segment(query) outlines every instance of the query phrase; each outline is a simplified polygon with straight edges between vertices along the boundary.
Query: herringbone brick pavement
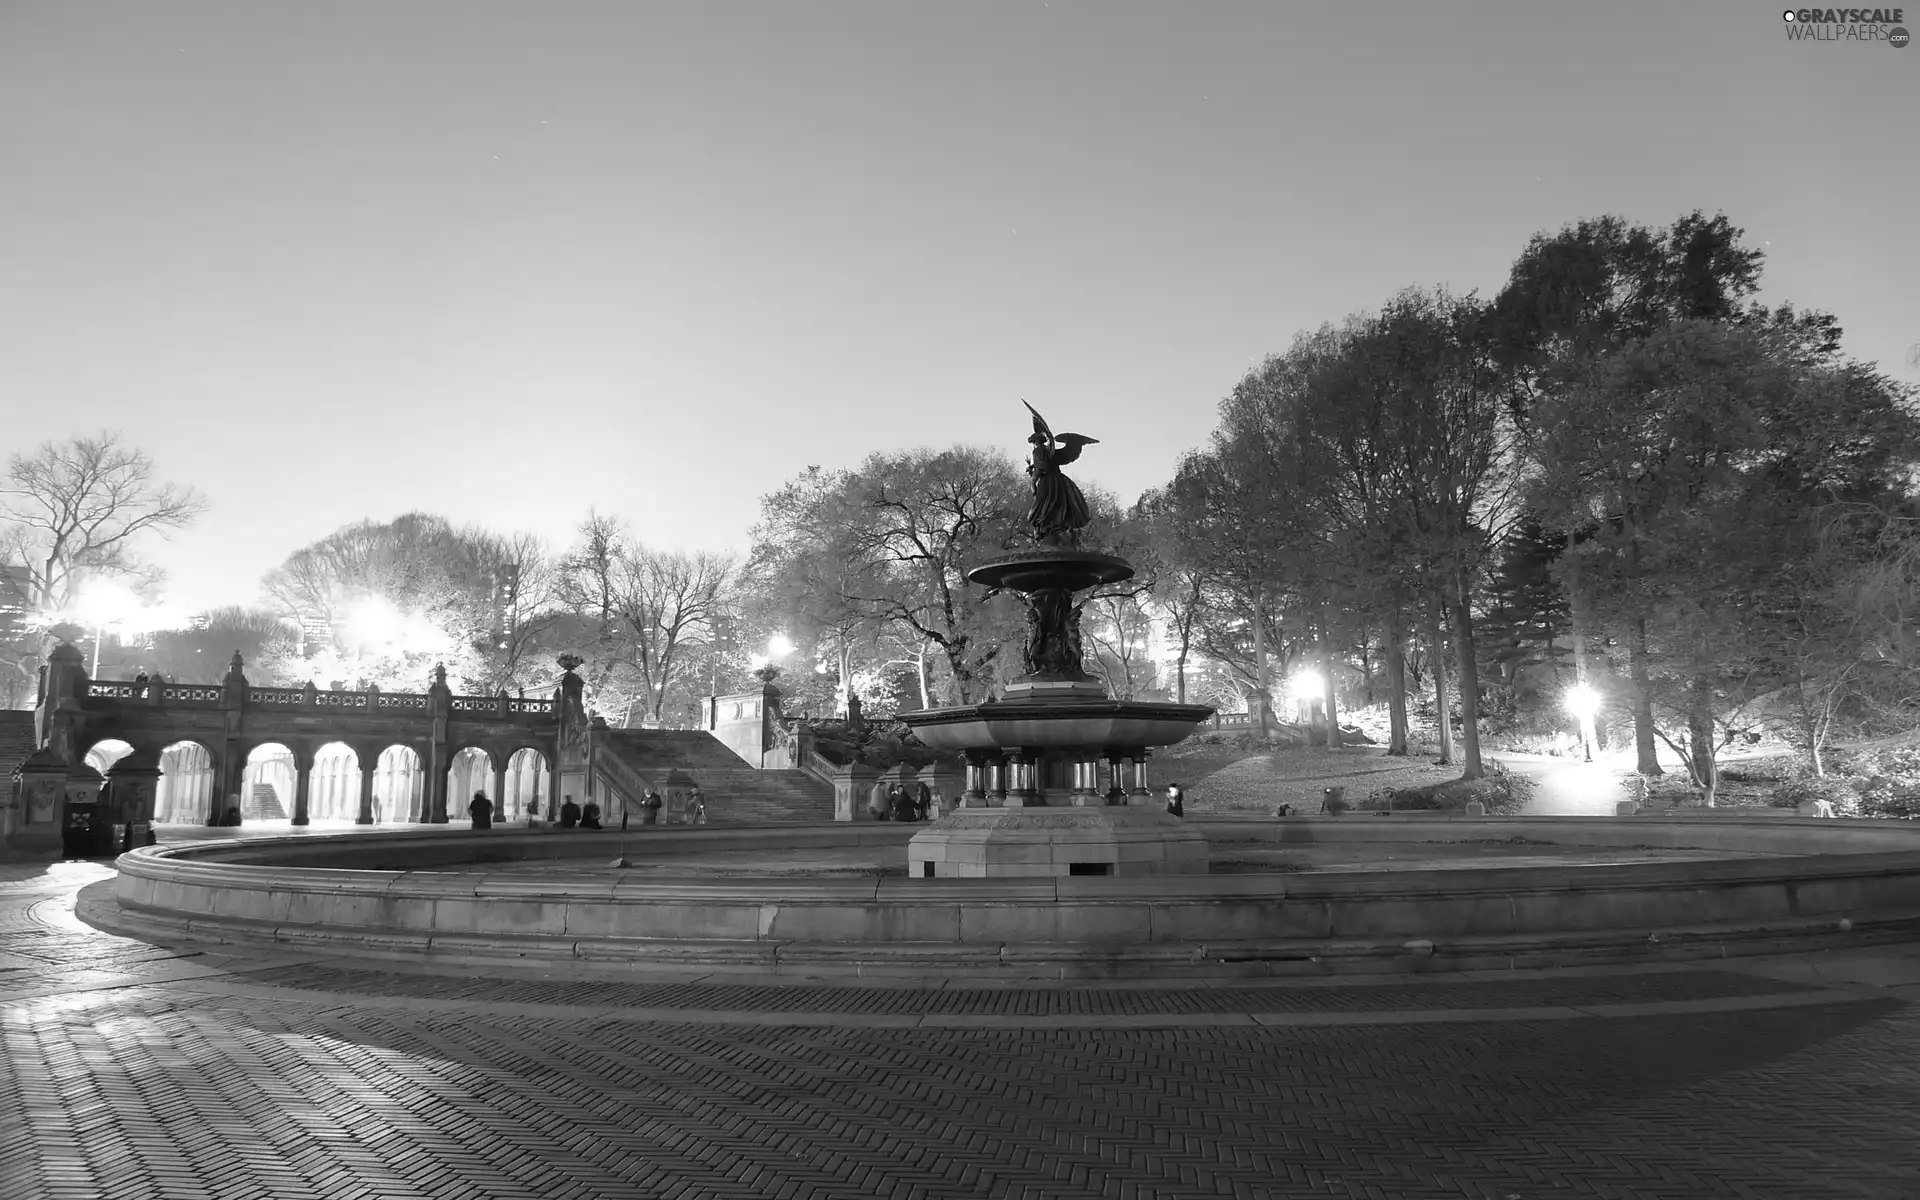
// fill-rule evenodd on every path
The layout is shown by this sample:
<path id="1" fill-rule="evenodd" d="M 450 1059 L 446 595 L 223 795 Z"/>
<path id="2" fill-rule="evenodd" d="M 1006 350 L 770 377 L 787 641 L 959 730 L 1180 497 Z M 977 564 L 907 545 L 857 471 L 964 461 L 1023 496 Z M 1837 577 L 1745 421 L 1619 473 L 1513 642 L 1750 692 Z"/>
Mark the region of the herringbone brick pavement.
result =
<path id="1" fill-rule="evenodd" d="M 167 952 L 74 926 L 70 885 L 22 885 L 0 897 L 0 995 L 11 977 L 119 979 L 119 984 L 0 1001 L 0 1199 L 694 1197 L 733 1200 L 886 1197 L 1365 1198 L 1369 1200 L 1758 1197 L 1783 1200 L 1920 1196 L 1920 1013 L 1894 1000 L 1638 1018 L 1333 1027 L 983 1030 L 663 1024 L 616 1018 L 623 998 L 775 1011 L 801 1004 L 948 1004 L 943 1010 L 1107 1014 L 1137 1004 L 1247 1004 L 1368 1009 L 1754 995 L 1767 981 L 1700 968 L 1662 974 L 1292 988 L 1074 989 L 775 988 L 481 980 L 300 966 L 248 973 L 282 988 L 269 1000 L 156 978 Z M 504 1016 L 485 1007 L 503 998 L 552 1004 L 565 1016 Z M 581 1017 L 580 1003 L 608 1005 L 608 1017 Z M 368 994 L 403 998 L 371 1008 Z"/>

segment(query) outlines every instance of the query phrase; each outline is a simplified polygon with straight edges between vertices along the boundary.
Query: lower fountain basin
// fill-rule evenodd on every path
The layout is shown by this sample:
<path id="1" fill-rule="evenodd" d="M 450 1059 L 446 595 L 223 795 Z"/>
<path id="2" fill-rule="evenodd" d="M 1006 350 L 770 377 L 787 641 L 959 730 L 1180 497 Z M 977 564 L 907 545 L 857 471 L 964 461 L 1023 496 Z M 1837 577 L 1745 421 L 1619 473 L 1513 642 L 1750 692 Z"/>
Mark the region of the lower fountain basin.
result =
<path id="1" fill-rule="evenodd" d="M 1311 847 L 1423 847 L 1525 839 L 1528 865 L 1405 870 L 1377 861 L 1329 872 L 1005 879 L 664 877 L 647 874 L 460 870 L 483 855 L 552 860 L 613 857 L 616 834 L 422 829 L 387 834 L 323 835 L 142 848 L 119 858 L 113 905 L 87 919 L 107 929 L 167 945 L 205 944 L 444 963 L 623 969 L 683 968 L 805 975 L 1207 976 L 1486 969 L 1772 953 L 1912 938 L 1920 926 L 1920 823 L 1718 817 L 1699 821 L 1540 817 L 1508 819 L 1424 815 L 1374 819 L 1202 819 L 1188 822 L 1241 856 Z M 680 852 L 748 849 L 777 861 L 794 849 L 869 847 L 891 857 L 920 826 L 878 825 L 658 829 L 628 841 L 628 853 L 669 858 Z M 1647 845 L 1714 854 L 1703 860 L 1539 864 L 1551 846 L 1641 855 Z"/>

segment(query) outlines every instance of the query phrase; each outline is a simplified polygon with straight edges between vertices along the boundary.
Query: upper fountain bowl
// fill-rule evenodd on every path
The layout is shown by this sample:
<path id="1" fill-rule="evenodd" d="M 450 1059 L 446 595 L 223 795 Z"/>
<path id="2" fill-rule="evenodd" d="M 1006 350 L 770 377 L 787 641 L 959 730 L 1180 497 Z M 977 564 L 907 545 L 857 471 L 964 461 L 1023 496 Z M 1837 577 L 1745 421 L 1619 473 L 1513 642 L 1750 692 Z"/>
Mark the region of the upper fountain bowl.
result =
<path id="1" fill-rule="evenodd" d="M 1133 577 L 1134 568 L 1123 559 L 1107 554 L 1064 548 L 1041 547 L 1006 554 L 986 561 L 968 571 L 968 578 L 975 583 L 1027 593 L 1053 589 L 1078 590 L 1125 581 Z"/>

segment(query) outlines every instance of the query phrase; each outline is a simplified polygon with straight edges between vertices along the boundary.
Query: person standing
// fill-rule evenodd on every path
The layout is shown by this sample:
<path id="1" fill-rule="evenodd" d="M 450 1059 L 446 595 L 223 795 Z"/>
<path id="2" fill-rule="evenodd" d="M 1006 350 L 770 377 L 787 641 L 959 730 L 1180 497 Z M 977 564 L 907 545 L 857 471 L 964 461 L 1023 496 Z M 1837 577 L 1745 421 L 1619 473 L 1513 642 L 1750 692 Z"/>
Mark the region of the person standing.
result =
<path id="1" fill-rule="evenodd" d="M 871 817 L 878 821 L 886 821 L 890 819 L 890 800 L 888 788 L 884 781 L 876 780 L 869 792 L 868 810 Z"/>
<path id="2" fill-rule="evenodd" d="M 1167 813 L 1175 817 L 1184 818 L 1184 792 L 1180 785 L 1174 784 L 1167 788 Z"/>
<path id="3" fill-rule="evenodd" d="M 642 824 L 651 826 L 658 822 L 659 814 L 664 802 L 657 792 L 649 787 L 643 798 Z"/>
<path id="4" fill-rule="evenodd" d="M 476 791 L 469 806 L 469 810 L 472 821 L 472 828 L 476 830 L 485 830 L 491 828 L 492 803 L 482 791 Z"/>
<path id="5" fill-rule="evenodd" d="M 692 788 L 689 797 L 688 823 L 695 825 L 703 825 L 707 823 L 704 793 L 696 783 Z"/>
<path id="6" fill-rule="evenodd" d="M 928 820 L 932 803 L 932 792 L 928 784 L 924 779 L 917 783 L 915 799 L 916 820 L 923 822 Z"/>

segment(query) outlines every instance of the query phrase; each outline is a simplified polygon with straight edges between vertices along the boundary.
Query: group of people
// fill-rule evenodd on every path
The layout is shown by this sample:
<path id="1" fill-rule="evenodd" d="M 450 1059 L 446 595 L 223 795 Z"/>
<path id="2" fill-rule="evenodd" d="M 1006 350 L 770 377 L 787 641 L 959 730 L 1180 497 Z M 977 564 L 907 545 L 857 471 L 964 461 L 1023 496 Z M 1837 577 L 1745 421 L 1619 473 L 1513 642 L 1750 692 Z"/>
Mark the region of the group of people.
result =
<path id="1" fill-rule="evenodd" d="M 590 798 L 584 806 L 578 803 L 568 794 L 558 809 L 558 824 L 560 828 L 598 830 L 603 828 L 601 807 Z M 620 827 L 623 832 L 628 829 L 632 817 L 637 814 L 641 825 L 656 825 L 664 805 L 662 797 L 650 787 L 637 801 L 623 798 L 620 807 Z M 484 792 L 476 791 L 469 805 L 473 828 L 477 830 L 492 828 L 493 804 Z M 705 794 L 696 784 L 688 794 L 688 819 L 691 824 L 706 824 Z M 530 811 L 529 820 L 537 819 Z"/>
<path id="2" fill-rule="evenodd" d="M 875 820 L 909 822 L 938 819 L 941 808 L 941 797 L 924 780 L 911 789 L 898 781 L 890 785 L 877 780 L 870 792 L 868 806 L 869 815 Z"/>

